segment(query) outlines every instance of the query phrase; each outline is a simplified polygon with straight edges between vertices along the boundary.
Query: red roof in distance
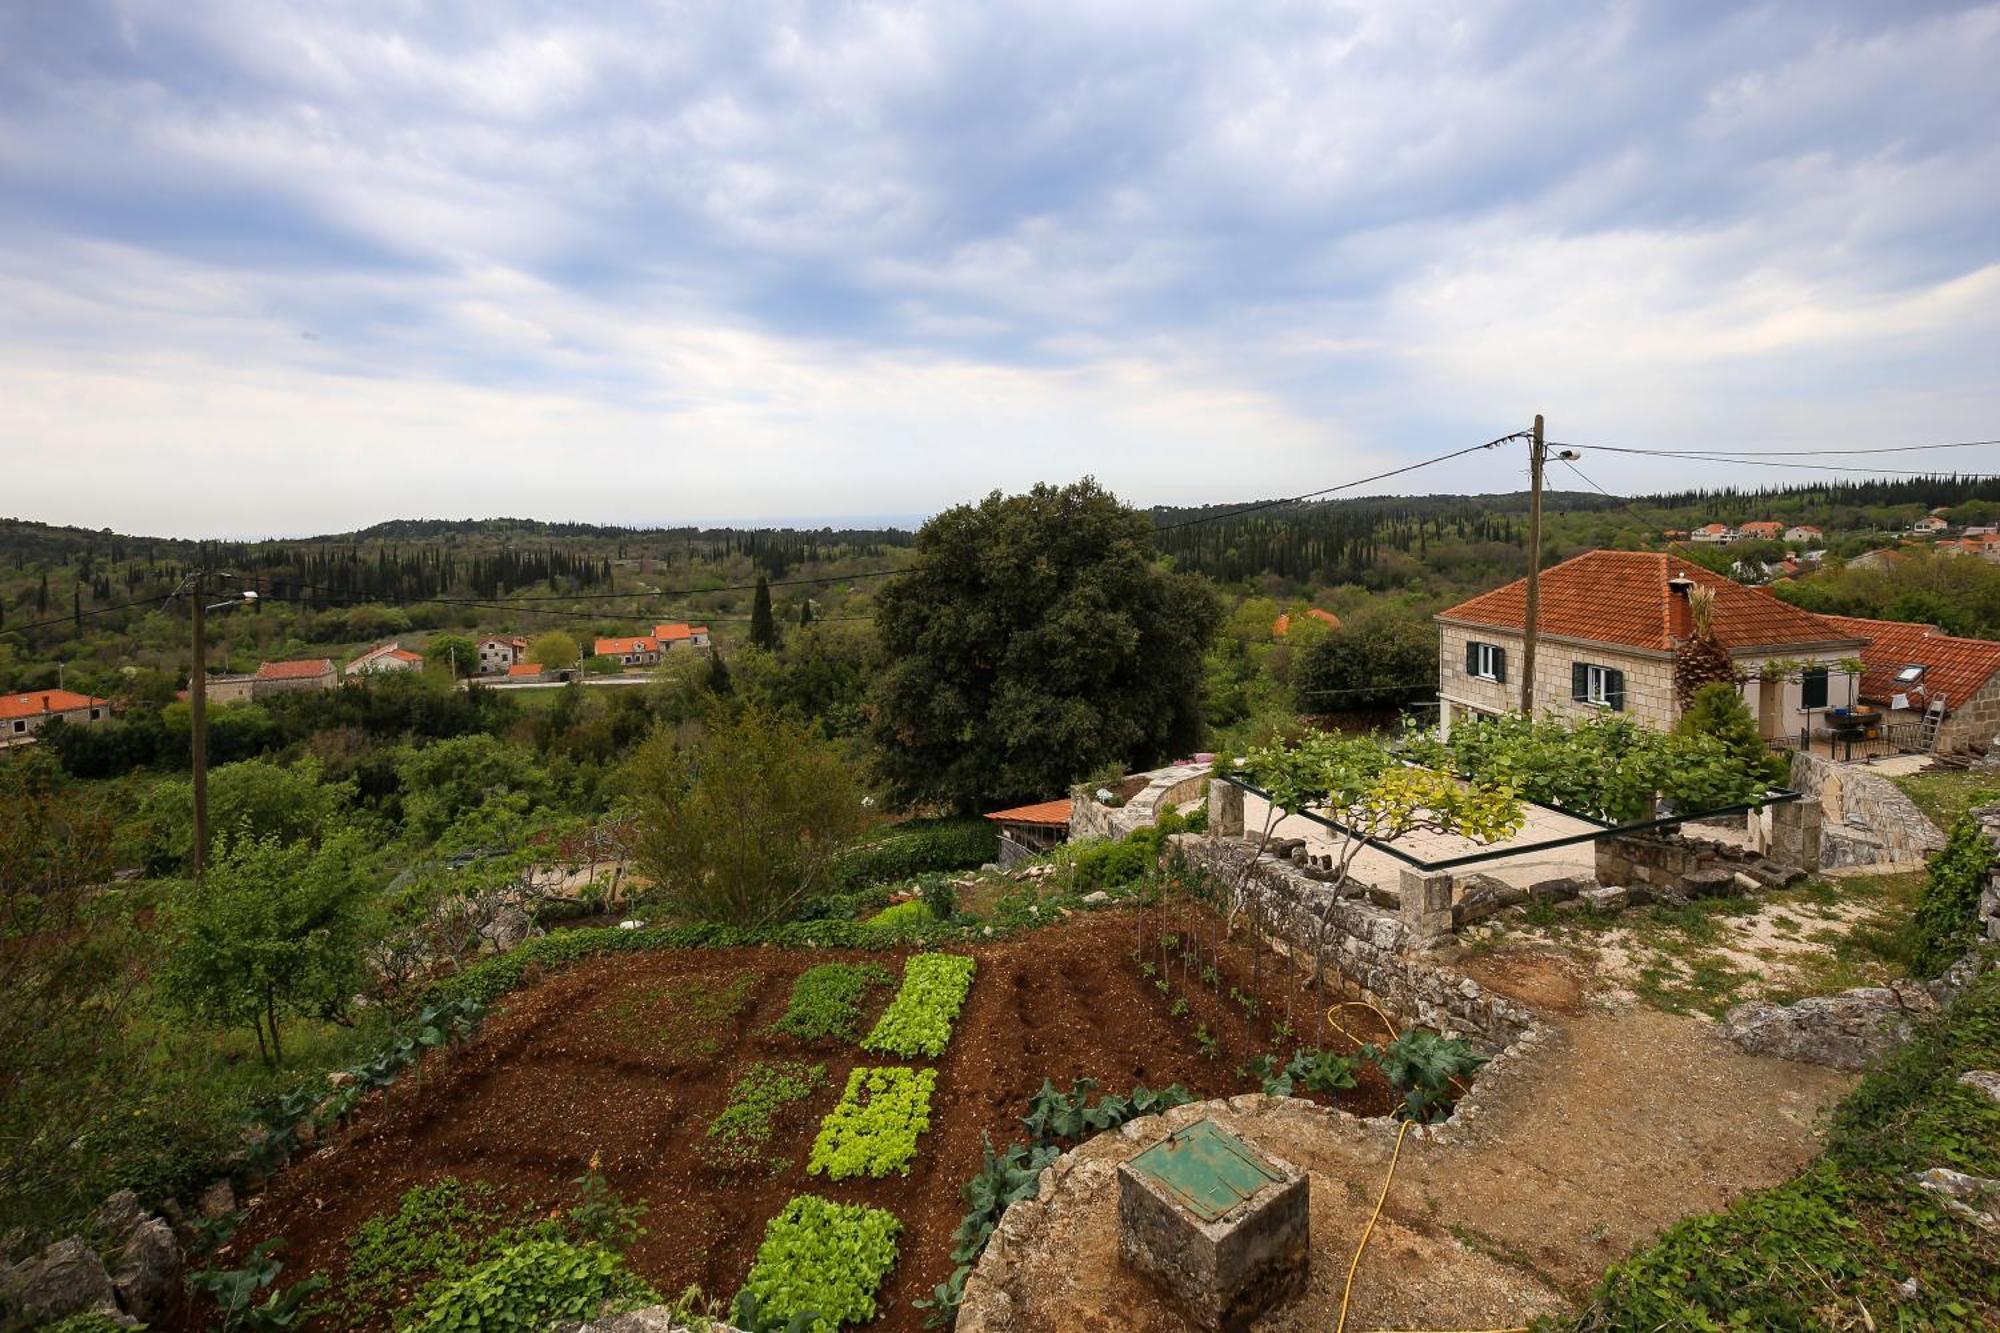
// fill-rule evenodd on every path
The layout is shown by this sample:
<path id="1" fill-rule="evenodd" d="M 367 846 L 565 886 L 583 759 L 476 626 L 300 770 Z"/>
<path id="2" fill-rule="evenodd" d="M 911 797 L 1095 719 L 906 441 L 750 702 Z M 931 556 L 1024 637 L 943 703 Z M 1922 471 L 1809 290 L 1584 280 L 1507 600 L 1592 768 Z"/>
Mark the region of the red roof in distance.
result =
<path id="1" fill-rule="evenodd" d="M 1066 826 L 1070 823 L 1071 803 L 1066 799 L 1059 799 L 988 813 L 984 817 L 994 822 L 1051 826 Z"/>
<path id="2" fill-rule="evenodd" d="M 102 699 L 63 689 L 50 689 L 10 695 L 0 696 L 0 719 L 8 720 L 108 706 L 108 700 Z"/>
<path id="3" fill-rule="evenodd" d="M 255 674 L 256 678 L 264 680 L 309 679 L 335 672 L 334 663 L 329 659 L 302 659 L 273 662 L 261 662 Z"/>

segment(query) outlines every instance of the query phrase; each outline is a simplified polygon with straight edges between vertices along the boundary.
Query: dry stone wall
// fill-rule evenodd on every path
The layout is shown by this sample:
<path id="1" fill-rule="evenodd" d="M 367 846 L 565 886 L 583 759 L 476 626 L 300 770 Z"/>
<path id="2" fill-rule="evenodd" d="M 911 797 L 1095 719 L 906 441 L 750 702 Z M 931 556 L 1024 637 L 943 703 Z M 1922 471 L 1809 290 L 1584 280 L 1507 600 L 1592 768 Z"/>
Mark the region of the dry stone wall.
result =
<path id="1" fill-rule="evenodd" d="M 1092 838 L 1119 839 L 1142 827 L 1152 827 L 1163 811 L 1197 802 L 1207 787 L 1210 769 L 1207 764 L 1174 765 L 1135 776 L 1148 779 L 1146 785 L 1118 808 L 1099 803 L 1092 788 L 1080 787 L 1071 795 L 1070 841 Z"/>
<path id="2" fill-rule="evenodd" d="M 1944 846 L 1944 835 L 1903 792 L 1888 780 L 1858 765 L 1839 763 L 1802 752 L 1793 754 L 1791 785 L 1822 807 L 1821 858 L 1824 868 L 1915 862 Z"/>

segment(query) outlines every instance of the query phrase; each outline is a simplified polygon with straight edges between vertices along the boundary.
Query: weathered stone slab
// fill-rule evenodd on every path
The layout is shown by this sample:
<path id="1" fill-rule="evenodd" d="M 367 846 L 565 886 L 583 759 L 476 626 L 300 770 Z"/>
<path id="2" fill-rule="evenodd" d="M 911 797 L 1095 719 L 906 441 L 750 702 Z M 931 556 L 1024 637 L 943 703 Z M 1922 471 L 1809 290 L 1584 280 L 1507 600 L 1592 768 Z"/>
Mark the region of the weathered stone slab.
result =
<path id="1" fill-rule="evenodd" d="M 1724 1016 L 1722 1034 L 1747 1051 L 1847 1070 L 1862 1070 L 1908 1038 L 1913 1028 L 1912 1014 L 1888 988 L 1860 988 L 1832 996 L 1806 998 L 1786 1007 L 1756 1000 L 1736 1006 Z"/>
<path id="2" fill-rule="evenodd" d="M 1625 910 L 1631 901 L 1629 891 L 1623 886 L 1609 886 L 1585 890 L 1580 896 L 1582 902 L 1591 911 L 1604 914 L 1614 914 Z"/>
<path id="3" fill-rule="evenodd" d="M 1553 903 L 1566 901 L 1577 898 L 1584 890 L 1596 887 L 1596 880 L 1580 877 L 1559 877 L 1532 883 L 1527 891 L 1531 901 Z"/>

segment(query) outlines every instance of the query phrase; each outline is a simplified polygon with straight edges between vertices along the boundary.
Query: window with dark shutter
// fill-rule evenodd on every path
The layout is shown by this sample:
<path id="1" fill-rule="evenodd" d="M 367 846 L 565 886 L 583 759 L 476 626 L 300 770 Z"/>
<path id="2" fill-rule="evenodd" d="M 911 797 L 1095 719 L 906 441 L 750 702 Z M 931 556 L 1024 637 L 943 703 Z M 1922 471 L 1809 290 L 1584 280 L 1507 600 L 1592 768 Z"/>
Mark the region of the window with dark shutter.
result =
<path id="1" fill-rule="evenodd" d="M 1614 669 L 1607 669 L 1604 691 L 1605 701 L 1613 711 L 1623 711 L 1625 707 L 1625 677 L 1622 671 Z"/>
<path id="2" fill-rule="evenodd" d="M 1573 662 L 1572 667 L 1572 700 L 1579 702 L 1587 702 L 1589 698 L 1588 666 L 1581 662 Z"/>
<path id="3" fill-rule="evenodd" d="M 1507 657 L 1505 648 L 1493 646 L 1491 651 L 1494 670 L 1494 680 L 1500 683 L 1505 683 L 1507 679 L 1506 661 Z"/>
<path id="4" fill-rule="evenodd" d="M 1465 664 L 1465 671 L 1468 676 L 1476 677 L 1480 674 L 1479 667 L 1481 644 L 1469 640 L 1466 645 Z"/>
<path id="5" fill-rule="evenodd" d="M 1803 674 L 1801 684 L 1801 702 L 1803 707 L 1809 709 L 1827 707 L 1829 695 L 1829 671 L 1824 667 L 1806 670 Z"/>

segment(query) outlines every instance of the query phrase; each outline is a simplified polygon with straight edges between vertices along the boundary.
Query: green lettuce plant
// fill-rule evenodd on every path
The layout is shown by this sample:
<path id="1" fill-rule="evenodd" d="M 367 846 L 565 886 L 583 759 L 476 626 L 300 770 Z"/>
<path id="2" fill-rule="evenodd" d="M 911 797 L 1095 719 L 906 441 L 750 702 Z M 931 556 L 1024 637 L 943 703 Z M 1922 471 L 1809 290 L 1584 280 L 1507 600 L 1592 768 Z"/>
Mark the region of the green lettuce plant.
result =
<path id="1" fill-rule="evenodd" d="M 930 1099 L 938 1077 L 935 1069 L 857 1067 L 851 1071 L 840 1103 L 826 1116 L 812 1146 L 807 1168 L 810 1175 L 824 1174 L 835 1180 L 861 1175 L 879 1178 L 895 1170 L 907 1175 L 919 1136 L 929 1128 Z"/>
<path id="2" fill-rule="evenodd" d="M 928 953 L 913 956 L 906 964 L 900 991 L 863 1043 L 864 1049 L 909 1057 L 941 1055 L 949 1041 L 953 1023 L 965 999 L 976 968 L 975 959 L 965 955 Z"/>
<path id="3" fill-rule="evenodd" d="M 885 1210 L 859 1205 L 842 1205 L 813 1195 L 794 1196 L 769 1223 L 744 1287 L 760 1322 L 788 1321 L 812 1312 L 812 1333 L 837 1333 L 843 1325 L 866 1323 L 878 1313 L 874 1295 L 896 1262 L 901 1222 Z"/>

